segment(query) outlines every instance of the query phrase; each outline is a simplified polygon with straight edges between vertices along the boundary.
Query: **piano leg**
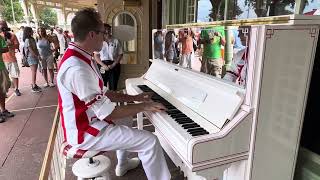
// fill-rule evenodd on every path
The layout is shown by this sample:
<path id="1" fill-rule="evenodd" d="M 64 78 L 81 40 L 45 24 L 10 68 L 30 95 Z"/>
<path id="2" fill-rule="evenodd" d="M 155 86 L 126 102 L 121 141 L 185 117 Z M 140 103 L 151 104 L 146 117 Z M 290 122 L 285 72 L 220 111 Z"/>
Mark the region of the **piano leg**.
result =
<path id="1" fill-rule="evenodd" d="M 138 113 L 137 116 L 137 128 L 141 130 L 143 129 L 143 113 L 141 112 L 142 113 Z"/>
<path id="2" fill-rule="evenodd" d="M 246 178 L 246 172 L 247 160 L 243 160 L 243 161 L 232 163 L 230 167 L 224 171 L 224 173 L 223 180 L 245 180 Z"/>

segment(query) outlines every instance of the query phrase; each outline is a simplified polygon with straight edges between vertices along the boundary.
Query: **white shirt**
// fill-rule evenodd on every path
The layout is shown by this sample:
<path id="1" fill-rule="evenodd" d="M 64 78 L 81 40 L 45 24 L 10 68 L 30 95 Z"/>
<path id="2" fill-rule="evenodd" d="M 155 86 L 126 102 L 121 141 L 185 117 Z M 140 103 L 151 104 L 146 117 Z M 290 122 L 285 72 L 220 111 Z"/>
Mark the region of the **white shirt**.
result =
<path id="1" fill-rule="evenodd" d="M 63 34 L 59 34 L 58 32 L 57 37 L 59 41 L 60 50 L 60 54 L 63 54 L 66 48 L 66 42 Z"/>
<path id="2" fill-rule="evenodd" d="M 20 45 L 24 43 L 23 40 L 23 32 L 22 31 L 18 31 L 16 34 L 16 36 L 18 40 Z"/>
<path id="3" fill-rule="evenodd" d="M 62 121 L 64 122 L 64 129 L 67 142 L 72 145 L 83 143 L 83 132 L 95 135 L 102 129 L 109 124 L 104 119 L 109 115 L 110 115 L 115 108 L 115 106 L 105 94 L 107 88 L 103 86 L 103 82 L 100 74 L 97 70 L 97 66 L 93 60 L 91 60 L 91 55 L 75 45 L 74 43 L 70 43 L 68 48 L 61 61 L 61 63 L 57 77 L 57 83 L 59 94 L 59 107 Z M 76 113 L 85 109 L 85 114 Z"/>
<path id="4" fill-rule="evenodd" d="M 118 39 L 112 38 L 108 43 L 104 41 L 103 44 L 103 46 L 100 52 L 99 51 L 100 57 L 100 58 L 102 61 L 106 60 L 110 60 L 112 61 L 116 60 L 119 56 L 119 55 L 123 54 L 123 52 L 121 44 Z"/>

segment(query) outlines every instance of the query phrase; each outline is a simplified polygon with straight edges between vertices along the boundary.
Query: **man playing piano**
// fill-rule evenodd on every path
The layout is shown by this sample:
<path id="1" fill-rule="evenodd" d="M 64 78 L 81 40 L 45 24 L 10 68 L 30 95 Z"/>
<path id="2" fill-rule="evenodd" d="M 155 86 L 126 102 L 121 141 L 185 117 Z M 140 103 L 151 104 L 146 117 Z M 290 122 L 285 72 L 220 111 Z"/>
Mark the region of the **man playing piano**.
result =
<path id="1" fill-rule="evenodd" d="M 57 85 L 59 93 L 59 107 L 61 119 L 64 131 L 64 137 L 68 144 L 77 149 L 97 151 L 108 151 L 117 150 L 118 163 L 116 167 L 116 176 L 122 176 L 129 170 L 137 167 L 141 161 L 148 179 L 153 180 L 166 180 L 170 179 L 170 174 L 159 142 L 156 136 L 149 132 L 131 128 L 132 123 L 132 119 L 128 118 L 142 111 L 161 112 L 166 108 L 163 105 L 150 101 L 150 94 L 143 94 L 132 96 L 111 92 L 107 92 L 96 64 L 92 59 L 92 55 L 94 51 L 100 51 L 102 47 L 105 30 L 99 14 L 93 9 L 84 9 L 76 13 L 71 23 L 71 27 L 74 34 L 75 43 L 70 43 L 62 59 L 57 77 Z M 143 103 L 123 106 L 115 106 L 113 102 L 130 102 L 133 101 L 140 101 Z M 136 158 L 130 159 L 127 158 L 127 152 L 137 152 L 140 159 Z M 124 122 L 126 122 L 126 125 L 119 125 Z M 124 118 L 130 119 L 125 121 Z"/>

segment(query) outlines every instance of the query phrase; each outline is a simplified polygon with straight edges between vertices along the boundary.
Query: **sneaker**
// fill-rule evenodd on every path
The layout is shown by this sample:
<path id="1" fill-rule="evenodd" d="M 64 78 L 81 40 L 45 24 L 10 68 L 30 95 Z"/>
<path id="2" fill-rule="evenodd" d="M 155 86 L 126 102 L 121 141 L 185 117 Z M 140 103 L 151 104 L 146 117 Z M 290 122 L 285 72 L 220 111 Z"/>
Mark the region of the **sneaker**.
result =
<path id="1" fill-rule="evenodd" d="M 51 87 L 55 87 L 55 84 L 53 83 L 49 83 L 50 88 Z"/>
<path id="2" fill-rule="evenodd" d="M 0 112 L 0 123 L 2 123 L 6 121 L 6 119 Z"/>
<path id="3" fill-rule="evenodd" d="M 121 166 L 117 165 L 115 171 L 116 176 L 122 176 L 128 172 L 126 171 L 128 171 L 135 168 L 139 166 L 140 162 L 141 161 L 137 158 L 131 158 L 133 159 L 129 159 L 127 163 L 125 165 Z"/>
<path id="4" fill-rule="evenodd" d="M 16 89 L 15 92 L 16 96 L 21 96 L 21 94 L 19 90 L 20 89 Z"/>
<path id="5" fill-rule="evenodd" d="M 37 93 L 42 91 L 40 87 L 36 85 L 32 86 L 31 92 L 32 91 L 33 92 L 37 92 Z"/>
<path id="6" fill-rule="evenodd" d="M 1 113 L 3 117 L 8 118 L 14 117 L 15 115 L 7 110 L 6 110 Z"/>
<path id="7" fill-rule="evenodd" d="M 49 83 L 46 83 L 42 86 L 45 88 L 49 87 L 50 86 Z"/>

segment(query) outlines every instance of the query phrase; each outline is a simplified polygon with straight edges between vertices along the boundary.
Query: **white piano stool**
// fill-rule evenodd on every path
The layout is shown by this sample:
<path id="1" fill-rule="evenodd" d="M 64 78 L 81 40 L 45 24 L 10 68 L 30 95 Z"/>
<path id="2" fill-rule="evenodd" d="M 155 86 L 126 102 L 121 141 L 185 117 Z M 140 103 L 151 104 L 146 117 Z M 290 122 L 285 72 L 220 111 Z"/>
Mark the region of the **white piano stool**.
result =
<path id="1" fill-rule="evenodd" d="M 80 159 L 74 163 L 72 167 L 72 171 L 75 176 L 77 176 L 78 180 L 92 179 L 93 178 L 96 180 L 111 180 L 108 170 L 109 170 L 111 163 L 110 159 L 108 157 L 101 155 L 99 155 L 94 157 L 93 162 L 94 163 L 90 162 L 89 158 L 84 158 Z"/>

